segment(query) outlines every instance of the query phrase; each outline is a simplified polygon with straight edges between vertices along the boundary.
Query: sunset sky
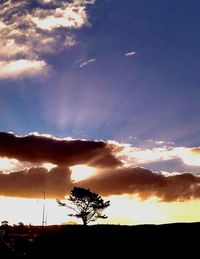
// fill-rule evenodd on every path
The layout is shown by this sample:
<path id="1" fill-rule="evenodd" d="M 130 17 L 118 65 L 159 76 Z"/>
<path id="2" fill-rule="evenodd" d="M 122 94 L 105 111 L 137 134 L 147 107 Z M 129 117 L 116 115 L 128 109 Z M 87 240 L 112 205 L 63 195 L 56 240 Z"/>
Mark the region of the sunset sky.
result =
<path id="1" fill-rule="evenodd" d="M 74 185 L 89 188 L 111 201 L 111 205 L 105 212 L 108 216 L 104 223 L 126 224 L 163 223 L 186 221 L 191 222 L 200 220 L 200 104 L 200 75 L 199 71 L 200 63 L 200 2 L 193 0 L 176 1 L 172 0 L 52 0 L 1 0 L 0 5 L 0 221 L 7 220 L 12 224 L 21 221 L 27 224 L 41 224 L 43 205 L 43 191 L 46 196 L 45 204 L 48 224 L 59 224 L 74 220 L 66 215 L 70 213 L 66 208 L 58 207 L 56 199 L 65 199 Z"/>

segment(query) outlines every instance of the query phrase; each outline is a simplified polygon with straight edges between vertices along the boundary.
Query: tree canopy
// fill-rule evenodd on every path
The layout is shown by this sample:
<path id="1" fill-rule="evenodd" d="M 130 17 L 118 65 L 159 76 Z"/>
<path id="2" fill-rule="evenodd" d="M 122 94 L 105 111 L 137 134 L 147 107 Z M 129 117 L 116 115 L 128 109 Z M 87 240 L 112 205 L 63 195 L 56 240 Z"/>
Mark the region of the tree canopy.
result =
<path id="1" fill-rule="evenodd" d="M 108 217 L 106 215 L 102 213 L 104 209 L 106 209 L 109 205 L 110 207 L 110 201 L 105 201 L 101 198 L 102 197 L 94 192 L 90 191 L 90 189 L 87 189 L 79 187 L 74 187 L 71 191 L 71 193 L 68 199 L 68 203 L 64 203 L 57 199 L 57 201 L 60 206 L 64 206 L 70 209 L 74 212 L 73 214 L 69 214 L 69 216 L 71 216 L 82 219 L 84 225 L 87 225 L 89 222 L 97 220 L 98 218 L 105 219 Z"/>

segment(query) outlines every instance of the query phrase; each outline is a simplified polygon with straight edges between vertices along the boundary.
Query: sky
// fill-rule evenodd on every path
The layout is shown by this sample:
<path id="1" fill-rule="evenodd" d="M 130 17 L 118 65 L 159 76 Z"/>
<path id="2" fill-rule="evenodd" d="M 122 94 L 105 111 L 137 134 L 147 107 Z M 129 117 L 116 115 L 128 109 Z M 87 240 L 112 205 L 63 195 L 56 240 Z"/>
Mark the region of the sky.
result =
<path id="1" fill-rule="evenodd" d="M 200 138 L 199 104 L 200 92 L 199 88 L 200 76 L 199 70 L 200 60 L 199 46 L 200 42 L 200 4 L 194 0 L 175 1 L 171 0 L 95 0 L 0 0 L 0 196 L 0 205 L 3 209 L 0 220 L 8 220 L 12 223 L 23 221 L 27 223 L 40 224 L 43 201 L 42 190 L 46 192 L 49 224 L 59 224 L 71 220 L 63 209 L 58 207 L 55 198 L 65 199 L 69 193 L 71 188 L 76 185 L 92 189 L 111 201 L 111 206 L 107 209 L 108 223 L 123 224 L 163 223 L 185 221 L 199 221 L 200 215 L 199 205 L 200 191 Z M 14 216 L 12 212 L 13 207 L 18 208 Z"/>

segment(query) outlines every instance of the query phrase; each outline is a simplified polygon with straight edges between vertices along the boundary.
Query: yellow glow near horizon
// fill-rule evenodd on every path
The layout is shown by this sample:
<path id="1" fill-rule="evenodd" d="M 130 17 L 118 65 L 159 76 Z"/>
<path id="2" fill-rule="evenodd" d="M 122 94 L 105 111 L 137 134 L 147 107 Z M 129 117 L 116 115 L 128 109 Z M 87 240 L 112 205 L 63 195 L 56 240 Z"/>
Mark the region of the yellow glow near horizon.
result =
<path id="1" fill-rule="evenodd" d="M 106 197 L 105 200 L 110 200 L 111 206 L 106 209 L 105 213 L 109 218 L 105 220 L 99 220 L 94 223 L 111 224 L 124 224 L 128 225 L 149 224 L 160 224 L 178 222 L 195 222 L 200 221 L 200 204 L 199 200 L 180 202 L 158 202 L 157 198 L 152 198 L 142 201 L 135 196 L 122 195 L 120 196 L 114 196 Z M 19 222 L 23 222 L 24 224 L 41 225 L 42 223 L 43 209 L 44 199 L 36 199 L 16 198 L 0 197 L 0 206 L 1 210 L 0 217 L 0 222 L 3 220 L 8 220 L 9 224 L 16 224 Z M 60 224 L 73 221 L 81 224 L 81 220 L 68 216 L 70 210 L 64 207 L 59 207 L 55 199 L 45 199 L 45 214 L 47 214 L 47 225 Z"/>
<path id="2" fill-rule="evenodd" d="M 88 165 L 80 164 L 82 165 L 78 165 L 70 167 L 70 168 L 72 172 L 71 179 L 76 182 L 79 181 L 83 180 L 90 177 L 91 176 L 95 174 L 96 170 L 96 168 L 87 166 Z"/>
<path id="3" fill-rule="evenodd" d="M 6 220 L 11 224 L 16 224 L 19 222 L 23 222 L 24 224 L 41 225 L 42 225 L 43 211 L 43 205 L 45 204 L 45 218 L 47 214 L 47 224 L 51 225 L 54 224 L 61 224 L 66 221 L 66 216 L 67 214 L 65 210 L 59 210 L 58 203 L 57 205 L 56 200 L 52 199 L 45 199 L 45 203 L 44 203 L 44 199 L 38 199 L 30 198 L 32 199 L 24 198 L 19 198 L 3 197 L 4 196 L 0 197 L 0 206 L 1 210 L 0 217 L 0 223 L 2 220 Z"/>

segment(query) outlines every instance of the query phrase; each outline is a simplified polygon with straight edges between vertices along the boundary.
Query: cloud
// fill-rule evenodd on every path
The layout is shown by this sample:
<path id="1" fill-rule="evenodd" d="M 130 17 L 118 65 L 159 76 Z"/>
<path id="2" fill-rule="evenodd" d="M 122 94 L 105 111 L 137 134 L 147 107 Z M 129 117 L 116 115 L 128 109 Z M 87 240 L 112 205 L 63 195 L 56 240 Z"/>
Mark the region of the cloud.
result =
<path id="1" fill-rule="evenodd" d="M 194 166 L 188 165 L 184 163 L 183 163 L 182 159 L 178 158 L 173 158 L 175 159 L 156 161 L 158 162 L 144 163 L 143 162 L 142 166 L 149 169 L 153 171 L 168 171 L 169 173 L 178 172 L 182 173 L 186 172 L 190 172 L 194 174 L 199 174 L 200 170 L 200 167 L 198 166 Z"/>
<path id="2" fill-rule="evenodd" d="M 134 147 L 133 145 L 129 144 L 119 143 L 115 141 L 107 141 L 111 144 L 116 147 L 118 146 L 119 148 L 117 152 L 116 151 L 116 156 L 127 166 L 134 166 L 164 161 L 177 159 L 181 159 L 184 164 L 191 166 L 199 166 L 200 168 L 200 152 L 194 152 L 200 148 L 196 147 L 192 148 L 186 147 L 177 147 L 173 145 L 175 144 L 171 142 L 172 146 L 168 145 L 166 145 L 166 142 L 159 142 L 159 147 L 157 140 L 155 143 L 156 146 L 153 146 L 149 148 Z M 170 143 L 169 141 L 168 144 Z"/>
<path id="3" fill-rule="evenodd" d="M 14 159 L 9 159 L 5 157 L 0 157 L 0 171 L 8 171 L 8 172 L 16 168 L 17 165 L 18 167 L 18 160 Z"/>
<path id="4" fill-rule="evenodd" d="M 192 148 L 185 147 L 167 146 L 164 140 L 154 147 L 148 148 L 134 147 L 133 145 L 129 144 L 120 143 L 116 141 L 100 141 L 66 138 L 62 139 L 46 134 L 33 133 L 23 136 L 18 136 L 11 133 L 2 133 L 0 135 L 0 158 L 4 157 L 17 160 L 24 163 L 24 161 L 34 163 L 34 166 L 40 166 L 44 163 L 49 163 L 57 165 L 63 165 L 70 166 L 80 164 L 86 164 L 91 166 L 95 166 L 107 168 L 114 166 L 136 167 L 137 166 L 149 168 L 152 170 L 188 172 L 197 172 L 200 167 L 200 148 L 196 147 Z"/>
<path id="5" fill-rule="evenodd" d="M 175 145 L 175 143 L 170 141 L 160 140 L 147 139 L 146 142 L 152 145 L 153 146 L 159 146 L 170 147 Z"/>
<path id="6" fill-rule="evenodd" d="M 13 172 L 9 174 L 1 173 L 0 171 L 0 195 L 7 196 L 15 197 L 38 198 L 43 196 L 41 190 L 45 191 L 46 197 L 49 198 L 63 198 L 70 190 L 72 186 L 72 181 L 71 183 L 70 176 L 71 172 L 68 168 L 60 167 L 56 167 L 48 171 L 46 168 L 35 167 L 30 169 L 26 169 L 22 171 Z"/>
<path id="7" fill-rule="evenodd" d="M 27 169 L 29 169 L 33 167 L 43 167 L 49 170 L 50 170 L 55 167 L 56 167 L 56 165 L 51 163 L 41 162 L 37 162 L 21 161 L 16 159 L 4 157 L 2 157 L 4 156 L 0 157 L 0 171 L 5 172 L 3 173 L 8 173 L 16 171 L 21 171 Z"/>
<path id="8" fill-rule="evenodd" d="M 43 74 L 47 72 L 48 68 L 47 63 L 46 65 L 45 61 L 35 60 L 31 60 L 19 59 L 21 60 L 4 61 L 0 61 L 0 79 L 15 79 L 19 77 L 31 77 L 39 74 Z"/>
<path id="9" fill-rule="evenodd" d="M 125 57 L 127 57 L 132 56 L 137 54 L 137 52 L 135 51 L 131 51 L 133 52 L 129 52 L 125 53 Z"/>
<path id="10" fill-rule="evenodd" d="M 8 58 L 15 57 L 19 54 L 25 55 L 27 54 L 29 50 L 28 46 L 21 44 L 16 43 L 14 39 L 7 39 L 2 41 L 1 40 L 0 47 L 0 56 L 3 57 Z"/>
<path id="11" fill-rule="evenodd" d="M 92 63 L 95 63 L 96 61 L 96 59 L 90 59 L 88 60 L 83 62 L 79 64 L 79 67 L 82 68 Z"/>
<path id="12" fill-rule="evenodd" d="M 37 198 L 42 196 L 41 190 L 44 190 L 47 198 L 58 198 L 62 199 L 67 195 L 69 195 L 71 189 L 75 186 L 79 186 L 88 188 L 104 196 L 128 194 L 129 195 L 136 195 L 143 200 L 147 199 L 153 196 L 157 197 L 162 202 L 167 202 L 182 201 L 200 198 L 200 177 L 189 173 L 179 174 L 155 173 L 146 169 L 137 167 L 135 168 L 108 169 L 108 170 L 103 169 L 99 170 L 97 174 L 85 180 L 74 183 L 71 179 L 71 171 L 66 167 L 55 167 L 48 171 L 46 168 L 40 167 L 32 167 L 32 168 L 14 172 L 7 174 L 0 172 L 0 195 L 6 196 L 17 197 Z"/>
<path id="13" fill-rule="evenodd" d="M 88 24 L 88 19 L 87 14 L 85 10 L 86 8 L 85 4 L 82 3 L 84 2 L 77 1 L 75 0 L 74 2 L 70 3 L 64 3 L 59 7 L 49 10 L 50 9 L 45 10 L 37 9 L 32 13 L 31 20 L 37 27 L 43 30 L 53 30 L 56 28 L 62 27 L 78 29 L 82 27 L 83 26 Z"/>
<path id="14" fill-rule="evenodd" d="M 39 3 L 47 5 L 45 4 L 48 4 L 56 3 L 56 1 L 54 0 L 38 0 Z"/>
<path id="15" fill-rule="evenodd" d="M 60 139 L 49 135 L 29 134 L 25 136 L 17 136 L 11 133 L 5 133 L 1 132 L 0 135 L 0 156 L 10 158 L 16 159 L 20 161 L 26 161 L 34 163 L 51 163 L 56 165 L 65 166 L 70 166 L 80 164 L 87 164 L 91 166 L 104 167 L 114 167 L 119 166 L 122 164 L 115 156 L 111 146 L 106 143 L 102 141 L 84 140 L 76 140 Z"/>
<path id="16" fill-rule="evenodd" d="M 75 30 L 82 28 L 84 26 L 89 26 L 89 18 L 87 12 L 87 6 L 95 3 L 95 1 L 84 1 L 76 0 L 68 2 L 61 0 L 59 1 L 41 0 L 32 5 L 31 1 L 19 0 L 20 1 L 10 0 L 0 2 L 0 62 L 6 62 L 9 64 L 18 65 L 18 61 L 25 60 L 33 65 L 34 62 L 44 62 L 40 64 L 46 64 L 45 55 L 50 54 L 57 53 L 67 48 L 70 48 L 76 45 L 76 39 L 72 29 Z M 27 74 L 29 76 L 37 75 L 34 63 L 34 73 L 30 74 L 28 70 L 23 69 L 23 74 Z M 1 76 L 0 79 L 6 79 L 8 76 Z M 12 71 L 12 76 L 14 76 L 14 71 Z M 20 71 L 16 68 L 17 73 Z"/>
<path id="17" fill-rule="evenodd" d="M 138 195 L 142 199 L 146 199 L 152 196 L 157 196 L 160 200 L 165 202 L 182 201 L 196 198 L 200 198 L 200 177 L 194 175 L 190 173 L 167 175 L 159 173 L 155 173 L 149 170 L 142 168 L 137 167 L 135 168 L 126 168 L 110 170 L 103 171 L 97 175 L 93 176 L 86 180 L 78 182 L 77 185 L 87 188 L 90 188 L 96 192 L 100 193 L 105 196 L 114 195 L 123 195 L 121 194 Z"/>
<path id="18" fill-rule="evenodd" d="M 5 29 L 6 25 L 1 21 L 0 22 L 0 30 Z"/>
<path id="19" fill-rule="evenodd" d="M 100 141 L 65 138 L 57 138 L 48 134 L 31 133 L 24 136 L 18 136 L 12 133 L 7 133 L 1 132 L 0 137 L 0 177 L 0 195 L 24 197 L 38 197 L 39 193 L 35 190 L 44 189 L 48 198 L 62 198 L 69 193 L 69 189 L 76 185 L 91 189 L 105 196 L 126 194 L 131 195 L 138 195 L 141 199 L 145 199 L 155 196 L 161 201 L 167 202 L 182 201 L 193 199 L 200 198 L 200 176 L 190 172 L 193 170 L 198 173 L 198 168 L 189 164 L 199 164 L 200 148 L 196 147 L 194 148 L 167 146 L 165 142 L 159 142 L 159 147 L 151 148 L 136 148 L 129 144 L 122 144 L 115 141 Z M 95 174 L 84 180 L 74 182 L 70 179 L 71 173 L 68 167 L 72 170 L 74 165 L 79 165 L 81 164 L 95 167 Z M 171 173 L 167 170 L 170 166 L 180 170 L 174 173 L 171 168 Z M 148 170 L 143 167 L 151 168 L 154 164 L 154 169 Z M 161 170 L 159 173 L 157 169 Z"/>
<path id="20" fill-rule="evenodd" d="M 11 159 L 4 157 L 0 157 L 0 171 L 7 172 L 7 173 L 11 171 L 20 170 L 21 170 L 28 166 L 27 163 L 22 163 L 16 159 Z M 32 167 L 31 165 L 30 167 Z"/>

